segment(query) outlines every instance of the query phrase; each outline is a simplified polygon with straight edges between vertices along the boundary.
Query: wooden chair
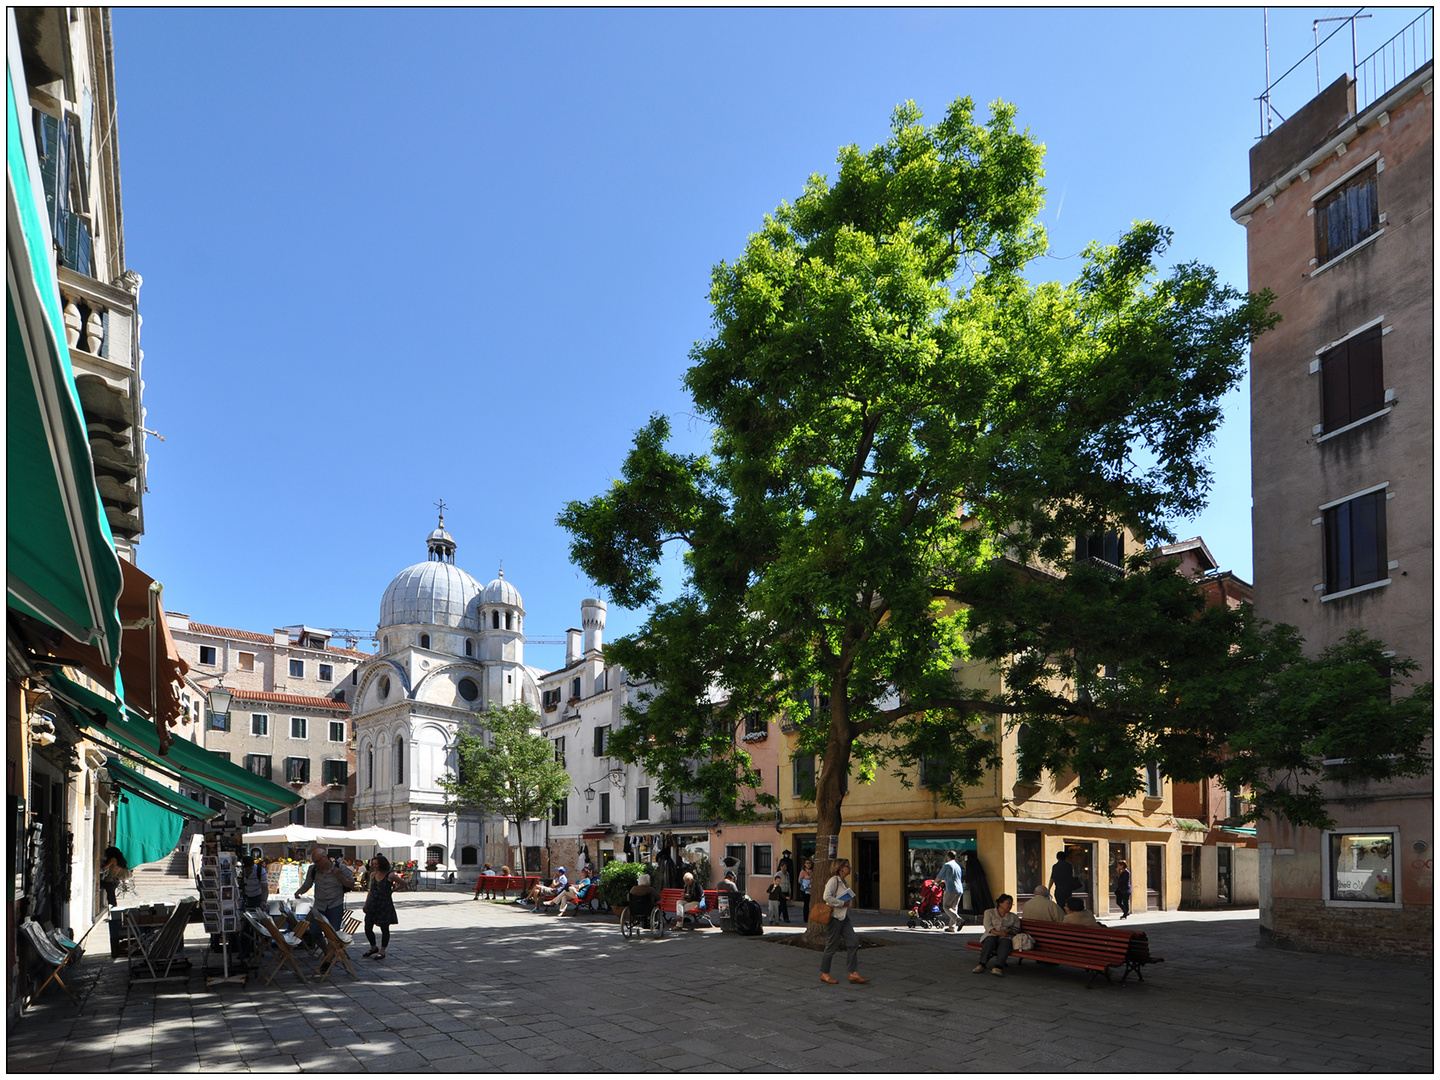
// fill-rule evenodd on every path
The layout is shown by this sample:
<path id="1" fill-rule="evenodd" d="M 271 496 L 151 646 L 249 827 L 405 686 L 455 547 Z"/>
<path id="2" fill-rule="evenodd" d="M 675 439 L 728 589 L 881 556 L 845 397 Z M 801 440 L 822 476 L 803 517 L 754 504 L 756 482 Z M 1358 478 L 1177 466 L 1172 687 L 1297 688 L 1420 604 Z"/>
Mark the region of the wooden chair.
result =
<path id="1" fill-rule="evenodd" d="M 246 912 L 245 916 L 255 927 L 263 942 L 267 942 L 269 948 L 274 950 L 274 959 L 268 970 L 261 970 L 261 981 L 268 986 L 287 962 L 303 983 L 308 986 L 309 982 L 294 956 L 294 949 L 300 945 L 300 938 L 309 922 L 302 922 L 293 932 L 283 931 L 270 918 L 260 916 L 254 912 Z M 264 968 L 263 956 L 260 967 Z"/>
<path id="2" fill-rule="evenodd" d="M 29 997 L 30 1004 L 37 1000 L 51 982 L 55 982 L 78 1009 L 81 1003 L 73 990 L 66 982 L 62 973 L 78 955 L 78 950 L 64 950 L 49 938 L 34 921 L 27 919 L 20 925 L 23 934 L 38 958 L 48 970 L 48 975 L 40 985 Z"/>
<path id="3" fill-rule="evenodd" d="M 317 916 L 313 921 L 313 925 L 321 931 L 324 943 L 324 953 L 314 973 L 317 986 L 327 980 L 337 962 L 343 965 L 353 978 L 358 977 L 346 953 L 347 946 L 354 941 L 353 933 L 338 931 L 322 916 Z"/>
<path id="4" fill-rule="evenodd" d="M 184 933 L 197 901 L 187 900 L 179 903 L 160 931 L 148 940 L 136 922 L 132 910 L 126 910 L 125 917 L 134 947 L 131 956 L 130 985 L 188 978 L 190 962 L 181 955 Z M 138 953 L 139 963 L 134 959 Z"/>

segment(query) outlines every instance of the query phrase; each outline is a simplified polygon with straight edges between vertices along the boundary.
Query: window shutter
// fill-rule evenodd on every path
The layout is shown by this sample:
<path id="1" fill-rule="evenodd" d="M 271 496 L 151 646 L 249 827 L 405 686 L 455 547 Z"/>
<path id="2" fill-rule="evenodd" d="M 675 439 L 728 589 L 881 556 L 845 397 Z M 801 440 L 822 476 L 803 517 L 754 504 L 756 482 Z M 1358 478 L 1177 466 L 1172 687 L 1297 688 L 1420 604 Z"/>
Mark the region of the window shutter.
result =
<path id="1" fill-rule="evenodd" d="M 1322 358 L 1321 375 L 1323 406 L 1323 423 L 1326 431 L 1333 431 L 1349 423 L 1352 418 L 1350 414 L 1350 362 L 1349 351 L 1344 345 L 1328 353 Z"/>
<path id="2" fill-rule="evenodd" d="M 1349 350 L 1349 374 L 1352 420 L 1359 419 L 1379 411 L 1383 406 L 1384 395 L 1382 361 L 1382 327 L 1378 326 L 1352 340 Z"/>

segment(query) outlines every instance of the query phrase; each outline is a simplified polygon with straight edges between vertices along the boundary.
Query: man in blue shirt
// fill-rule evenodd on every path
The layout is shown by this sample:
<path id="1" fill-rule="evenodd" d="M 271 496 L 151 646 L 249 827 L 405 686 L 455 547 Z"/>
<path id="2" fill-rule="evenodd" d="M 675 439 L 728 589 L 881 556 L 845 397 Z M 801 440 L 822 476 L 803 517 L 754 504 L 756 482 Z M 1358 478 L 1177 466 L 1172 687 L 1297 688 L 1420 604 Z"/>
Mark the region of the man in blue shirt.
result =
<path id="1" fill-rule="evenodd" d="M 942 910 L 947 923 L 944 932 L 956 932 L 960 924 L 960 919 L 957 910 L 963 891 L 963 875 L 956 850 L 946 850 L 947 861 L 940 869 L 936 881 L 943 887 Z"/>

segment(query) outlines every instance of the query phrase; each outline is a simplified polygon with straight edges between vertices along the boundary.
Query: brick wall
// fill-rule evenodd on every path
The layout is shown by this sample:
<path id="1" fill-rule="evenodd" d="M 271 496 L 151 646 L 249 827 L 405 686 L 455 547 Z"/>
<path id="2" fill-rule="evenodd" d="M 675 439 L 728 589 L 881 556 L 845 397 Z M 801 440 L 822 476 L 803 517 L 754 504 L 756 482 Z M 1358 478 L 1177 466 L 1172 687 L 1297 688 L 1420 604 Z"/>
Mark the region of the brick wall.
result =
<path id="1" fill-rule="evenodd" d="M 1261 928 L 1261 945 L 1303 951 L 1355 956 L 1377 957 L 1429 964 L 1433 959 L 1433 906 L 1415 905 L 1395 910 L 1326 908 L 1323 901 L 1277 897 L 1274 901 L 1274 932 Z"/>

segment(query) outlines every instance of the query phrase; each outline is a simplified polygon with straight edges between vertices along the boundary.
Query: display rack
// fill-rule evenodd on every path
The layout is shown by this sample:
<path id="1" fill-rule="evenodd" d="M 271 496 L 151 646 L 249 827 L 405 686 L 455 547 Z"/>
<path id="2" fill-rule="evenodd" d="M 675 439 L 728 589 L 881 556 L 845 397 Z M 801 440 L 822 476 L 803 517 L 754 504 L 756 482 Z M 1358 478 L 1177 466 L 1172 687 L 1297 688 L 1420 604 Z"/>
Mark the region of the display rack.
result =
<path id="1" fill-rule="evenodd" d="M 228 983 L 245 984 L 247 977 L 244 967 L 232 974 L 231 955 L 232 943 L 238 945 L 241 885 L 238 874 L 238 858 L 234 851 L 224 850 L 228 838 L 223 828 L 207 835 L 203 842 L 200 878 L 203 921 L 207 932 L 220 938 L 223 963 L 221 974 L 209 974 L 207 965 L 206 987 Z"/>

